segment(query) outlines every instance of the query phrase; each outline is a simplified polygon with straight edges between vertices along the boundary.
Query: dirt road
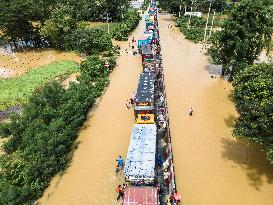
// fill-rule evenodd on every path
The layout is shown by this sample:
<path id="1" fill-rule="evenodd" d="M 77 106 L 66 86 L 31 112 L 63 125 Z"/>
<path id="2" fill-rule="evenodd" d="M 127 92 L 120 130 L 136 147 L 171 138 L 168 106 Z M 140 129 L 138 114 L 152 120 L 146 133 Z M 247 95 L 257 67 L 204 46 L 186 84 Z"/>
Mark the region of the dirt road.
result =
<path id="1" fill-rule="evenodd" d="M 43 197 L 39 200 L 40 204 L 47 205 L 111 205 L 117 204 L 115 189 L 119 183 L 123 182 L 123 177 L 120 175 L 116 177 L 115 170 L 116 163 L 115 160 L 121 154 L 125 159 L 129 143 L 131 132 L 134 123 L 133 110 L 128 111 L 125 105 L 127 99 L 131 98 L 131 93 L 136 90 L 139 75 L 142 69 L 140 56 L 134 56 L 130 53 L 122 52 L 118 60 L 118 65 L 111 76 L 111 82 L 109 86 L 98 105 L 90 114 L 83 128 L 80 133 L 77 141 L 78 147 L 74 153 L 72 163 L 62 176 L 58 176 L 54 178 L 50 186 L 46 191 Z M 144 30 L 144 24 L 142 21 L 140 25 L 132 35 L 140 37 Z M 120 44 L 122 50 L 128 49 L 128 43 L 124 42 Z"/>
<path id="2" fill-rule="evenodd" d="M 178 29 L 174 25 L 169 15 L 162 14 L 159 21 L 161 41 L 163 54 L 163 65 L 165 70 L 166 88 L 170 117 L 170 124 L 172 133 L 176 176 L 176 181 L 178 186 L 178 190 L 182 195 L 184 205 L 254 205 L 258 204 L 267 205 L 272 205 L 273 181 L 273 167 L 268 163 L 258 147 L 252 144 L 242 141 L 238 141 L 233 138 L 231 133 L 234 120 L 238 116 L 230 97 L 232 93 L 232 88 L 230 84 L 219 78 L 219 70 L 213 68 L 206 68 L 207 60 L 202 49 L 202 45 L 196 45 L 184 39 Z M 188 111 L 191 105 L 194 111 L 192 117 L 188 117 Z M 170 29 L 166 28 L 171 21 L 173 27 Z"/>

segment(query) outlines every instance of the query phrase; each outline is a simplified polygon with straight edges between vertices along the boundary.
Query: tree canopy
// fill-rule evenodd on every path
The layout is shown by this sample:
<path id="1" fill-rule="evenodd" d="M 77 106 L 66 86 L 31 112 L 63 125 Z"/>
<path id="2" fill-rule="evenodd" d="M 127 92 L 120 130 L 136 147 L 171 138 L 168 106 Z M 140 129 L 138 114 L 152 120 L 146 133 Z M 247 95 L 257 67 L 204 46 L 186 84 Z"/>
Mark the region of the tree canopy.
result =
<path id="1" fill-rule="evenodd" d="M 10 40 L 14 42 L 19 39 L 25 39 L 30 36 L 34 34 L 33 33 L 34 28 L 29 20 L 30 18 L 31 20 L 31 8 L 33 4 L 34 3 L 29 0 L 16 0 L 12 1 L 0 1 L 0 29 L 4 34 Z"/>
<path id="2" fill-rule="evenodd" d="M 190 9 L 192 5 L 192 0 L 161 0 L 160 3 L 161 8 L 162 8 L 169 11 L 170 12 L 177 15 L 180 10 L 180 5 L 181 7 L 181 12 L 184 12 L 184 8 L 185 6 L 187 7 L 187 11 L 190 11 Z M 207 1 L 201 0 L 196 0 L 193 5 L 193 11 L 209 12 L 208 11 L 210 2 L 206 0 Z M 211 8 L 216 11 L 219 12 L 224 11 L 227 7 L 227 1 L 225 0 L 216 0 L 212 2 L 212 4 Z"/>
<path id="3" fill-rule="evenodd" d="M 45 21 L 45 25 L 43 26 L 41 31 L 43 35 L 49 37 L 52 43 L 57 47 L 62 48 L 63 46 L 65 36 L 66 36 L 71 33 L 71 32 L 77 28 L 77 22 L 75 14 L 69 5 L 59 4 L 54 8 L 54 9 L 50 15 L 49 19 Z"/>
<path id="4" fill-rule="evenodd" d="M 224 23 L 221 31 L 217 32 L 216 34 L 212 39 L 212 45 L 208 52 L 215 63 L 223 65 L 224 70 L 231 75 L 231 77 L 246 65 L 251 65 L 257 59 L 269 38 L 271 39 L 273 24 L 272 8 L 266 6 L 262 0 L 253 1 L 249 0 L 243 0 L 237 4 L 231 12 L 229 17 Z"/>
<path id="5" fill-rule="evenodd" d="M 242 138 L 247 138 L 253 141 L 260 143 L 265 149 L 269 159 L 273 164 L 273 95 L 273 64 L 259 64 L 255 65 L 249 66 L 237 74 L 235 80 L 233 81 L 235 102 L 237 110 L 240 115 L 239 119 L 237 120 L 234 132 L 235 136 Z"/>
<path id="6" fill-rule="evenodd" d="M 75 22 L 83 20 L 94 21 L 106 19 L 106 13 L 108 13 L 110 18 L 114 21 L 118 22 L 122 20 L 122 17 L 126 12 L 129 6 L 129 0 L 100 0 L 96 1 L 82 0 L 16 0 L 11 1 L 9 0 L 0 1 L 0 29 L 6 37 L 14 42 L 20 39 L 26 40 L 35 35 L 39 35 L 39 28 L 35 29 L 33 25 L 33 21 L 38 21 L 43 28 L 43 33 L 54 39 L 56 45 L 58 38 L 62 39 L 63 33 L 67 33 L 75 26 Z"/>

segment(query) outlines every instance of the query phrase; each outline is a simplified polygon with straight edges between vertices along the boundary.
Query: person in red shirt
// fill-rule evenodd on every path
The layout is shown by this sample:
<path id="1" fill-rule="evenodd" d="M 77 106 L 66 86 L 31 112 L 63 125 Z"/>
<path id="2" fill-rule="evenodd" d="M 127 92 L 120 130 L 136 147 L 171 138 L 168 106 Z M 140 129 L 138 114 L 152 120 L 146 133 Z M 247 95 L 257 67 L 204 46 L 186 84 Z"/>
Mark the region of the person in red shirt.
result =
<path id="1" fill-rule="evenodd" d="M 175 190 L 174 194 L 173 195 L 174 200 L 175 200 L 177 205 L 180 203 L 181 199 L 182 198 L 180 194 Z"/>
<path id="2" fill-rule="evenodd" d="M 118 193 L 117 202 L 121 197 L 123 200 L 124 194 L 124 190 L 122 186 L 120 185 L 118 185 L 117 189 L 116 187 L 116 192 Z"/>

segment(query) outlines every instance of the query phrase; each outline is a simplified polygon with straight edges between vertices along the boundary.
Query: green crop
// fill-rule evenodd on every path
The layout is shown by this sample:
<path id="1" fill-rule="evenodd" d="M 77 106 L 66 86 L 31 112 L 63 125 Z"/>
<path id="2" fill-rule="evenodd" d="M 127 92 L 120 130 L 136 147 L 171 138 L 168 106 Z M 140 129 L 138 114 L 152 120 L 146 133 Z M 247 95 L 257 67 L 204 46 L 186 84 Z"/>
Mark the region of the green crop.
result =
<path id="1" fill-rule="evenodd" d="M 37 87 L 42 85 L 47 82 L 59 76 L 66 74 L 70 74 L 78 71 L 78 66 L 76 62 L 70 61 L 57 61 L 48 65 L 33 69 L 25 74 L 17 78 L 5 79 L 0 79 L 0 110 L 2 110 L 12 106 L 26 102 L 28 97 L 34 92 Z"/>

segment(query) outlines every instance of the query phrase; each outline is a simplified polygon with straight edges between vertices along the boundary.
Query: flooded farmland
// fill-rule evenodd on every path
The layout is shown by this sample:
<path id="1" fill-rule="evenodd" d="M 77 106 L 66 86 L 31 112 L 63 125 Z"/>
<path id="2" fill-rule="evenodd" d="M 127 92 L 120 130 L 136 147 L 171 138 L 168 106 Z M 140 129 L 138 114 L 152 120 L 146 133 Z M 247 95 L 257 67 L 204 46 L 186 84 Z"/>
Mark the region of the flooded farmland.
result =
<path id="1" fill-rule="evenodd" d="M 49 49 L 37 49 L 30 51 L 29 50 L 12 53 L 7 52 L 6 53 L 4 49 L 0 49 L 0 77 L 3 78 L 15 77 L 23 74 L 29 70 L 30 69 L 37 68 L 48 64 L 51 63 L 56 60 L 73 60 L 79 63 L 80 62 L 82 58 L 77 54 L 72 52 L 66 53 L 68 52 L 60 52 L 55 50 Z"/>

